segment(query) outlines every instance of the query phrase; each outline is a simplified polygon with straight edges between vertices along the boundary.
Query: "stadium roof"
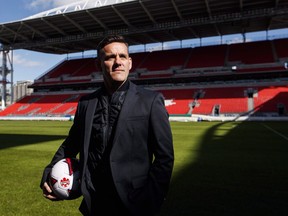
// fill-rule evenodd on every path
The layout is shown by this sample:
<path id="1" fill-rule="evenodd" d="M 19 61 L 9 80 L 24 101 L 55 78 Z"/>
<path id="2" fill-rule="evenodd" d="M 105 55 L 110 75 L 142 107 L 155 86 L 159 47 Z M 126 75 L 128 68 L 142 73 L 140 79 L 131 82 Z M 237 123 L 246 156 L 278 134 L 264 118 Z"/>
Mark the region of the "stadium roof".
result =
<path id="1" fill-rule="evenodd" d="M 161 42 L 226 35 L 229 34 L 242 33 L 287 28 L 288 24 L 288 0 L 255 0 L 251 1 L 245 0 L 146 0 L 124 0 L 119 4 L 107 4 L 100 7 L 82 7 L 79 5 L 75 6 L 75 10 L 66 10 L 59 8 L 55 11 L 50 13 L 41 13 L 23 20 L 0 24 L 0 42 L 2 45 L 2 49 L 24 49 L 48 53 L 60 54 L 78 52 L 94 49 L 103 36 L 110 34 L 120 34 L 125 35 L 131 45 L 145 44 L 157 42 Z M 97 2 L 108 2 L 98 0 Z"/>

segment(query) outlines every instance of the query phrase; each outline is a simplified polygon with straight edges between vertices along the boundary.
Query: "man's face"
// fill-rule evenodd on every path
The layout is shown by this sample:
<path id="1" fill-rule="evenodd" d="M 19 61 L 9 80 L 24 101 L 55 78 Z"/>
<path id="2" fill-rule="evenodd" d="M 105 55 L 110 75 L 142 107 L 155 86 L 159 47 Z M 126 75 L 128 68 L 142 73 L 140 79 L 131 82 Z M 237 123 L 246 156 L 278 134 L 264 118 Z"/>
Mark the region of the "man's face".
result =
<path id="1" fill-rule="evenodd" d="M 102 70 L 105 83 L 111 86 L 115 85 L 117 83 L 124 83 L 127 79 L 130 70 L 132 66 L 132 61 L 128 53 L 128 48 L 124 43 L 114 42 L 105 46 L 101 51 L 101 55 L 100 59 L 101 67 Z"/>

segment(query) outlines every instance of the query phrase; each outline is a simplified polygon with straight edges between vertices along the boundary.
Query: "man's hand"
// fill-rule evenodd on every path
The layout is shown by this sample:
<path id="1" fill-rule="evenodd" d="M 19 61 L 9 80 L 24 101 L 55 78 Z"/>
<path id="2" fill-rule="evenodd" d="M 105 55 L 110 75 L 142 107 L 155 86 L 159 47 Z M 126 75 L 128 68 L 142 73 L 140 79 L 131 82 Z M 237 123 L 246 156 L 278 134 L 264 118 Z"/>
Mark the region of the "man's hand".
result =
<path id="1" fill-rule="evenodd" d="M 54 195 L 53 191 L 52 191 L 47 182 L 45 182 L 42 187 L 43 192 L 43 196 L 48 199 L 52 201 L 59 201 L 63 199 L 60 199 Z"/>

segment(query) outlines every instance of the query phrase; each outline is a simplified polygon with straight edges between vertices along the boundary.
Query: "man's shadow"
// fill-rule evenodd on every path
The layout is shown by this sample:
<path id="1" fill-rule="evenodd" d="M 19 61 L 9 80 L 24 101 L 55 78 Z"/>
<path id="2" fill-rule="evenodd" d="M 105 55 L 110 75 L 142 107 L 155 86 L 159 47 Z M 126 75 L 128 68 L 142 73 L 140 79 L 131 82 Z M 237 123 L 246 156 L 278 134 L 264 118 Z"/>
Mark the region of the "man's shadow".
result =
<path id="1" fill-rule="evenodd" d="M 180 170 L 174 171 L 169 193 L 160 215 L 167 216 L 200 216 L 221 216 L 274 215 L 281 216 L 288 215 L 288 133 L 286 128 L 279 127 L 277 122 L 213 122 L 208 130 L 199 140 L 198 147 L 193 147 L 181 150 L 188 152 L 185 158 L 177 158 L 177 154 L 175 154 L 175 162 L 180 160 L 183 165 Z M 191 133 L 185 140 L 189 145 L 189 140 L 200 138 L 193 135 L 193 127 L 191 127 Z M 278 100 L 275 98 L 267 102 L 270 105 Z M 174 140 L 174 145 L 181 145 L 180 140 Z M 205 123 L 199 122 L 200 125 Z"/>

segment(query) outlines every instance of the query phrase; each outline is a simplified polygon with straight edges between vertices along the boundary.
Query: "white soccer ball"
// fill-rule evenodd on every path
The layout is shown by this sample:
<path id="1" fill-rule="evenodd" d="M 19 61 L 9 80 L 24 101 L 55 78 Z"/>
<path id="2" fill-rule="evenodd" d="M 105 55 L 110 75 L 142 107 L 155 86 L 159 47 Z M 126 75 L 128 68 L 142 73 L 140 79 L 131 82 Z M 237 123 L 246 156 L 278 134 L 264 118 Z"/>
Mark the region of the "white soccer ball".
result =
<path id="1" fill-rule="evenodd" d="M 80 178 L 81 178 L 79 161 L 75 158 L 66 158 L 57 162 L 53 167 L 50 174 L 50 185 L 54 194 L 59 198 L 62 199 L 68 200 L 75 199 L 81 196 L 81 191 Z"/>

